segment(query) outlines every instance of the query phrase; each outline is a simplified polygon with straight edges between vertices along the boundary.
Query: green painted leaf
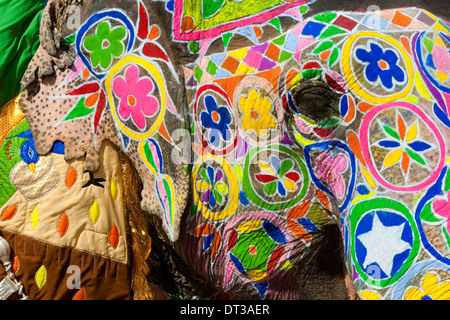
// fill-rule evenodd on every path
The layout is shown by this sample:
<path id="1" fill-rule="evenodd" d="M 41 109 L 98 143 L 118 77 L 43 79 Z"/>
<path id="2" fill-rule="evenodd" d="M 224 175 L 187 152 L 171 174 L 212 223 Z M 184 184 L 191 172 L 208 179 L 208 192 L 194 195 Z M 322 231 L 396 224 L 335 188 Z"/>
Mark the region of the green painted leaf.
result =
<path id="1" fill-rule="evenodd" d="M 280 62 L 286 61 L 287 60 L 293 56 L 293 54 L 283 50 L 280 54 L 279 61 Z"/>
<path id="2" fill-rule="evenodd" d="M 277 186 L 277 181 L 275 180 L 276 181 L 272 181 L 266 184 L 265 184 L 263 188 L 266 195 L 270 196 L 274 194 L 276 190 Z"/>
<path id="3" fill-rule="evenodd" d="M 293 167 L 293 161 L 291 159 L 287 159 L 283 161 L 280 166 L 279 176 L 282 177 Z"/>
<path id="4" fill-rule="evenodd" d="M 67 121 L 87 116 L 94 112 L 95 108 L 91 108 L 85 107 L 84 103 L 85 101 L 85 97 L 82 97 L 78 102 L 74 108 L 70 111 L 69 112 L 62 121 Z"/>
<path id="5" fill-rule="evenodd" d="M 203 167 L 199 169 L 199 173 L 203 179 L 203 181 L 209 184 L 211 184 L 210 180 L 209 180 L 205 167 L 204 169 Z"/>
<path id="6" fill-rule="evenodd" d="M 303 79 L 311 79 L 320 76 L 323 70 L 319 69 L 306 69 L 308 70 L 304 70 L 301 75 Z"/>
<path id="7" fill-rule="evenodd" d="M 330 40 L 326 40 L 326 41 L 321 42 L 317 48 L 312 52 L 315 54 L 317 54 L 322 52 L 330 48 L 335 44 L 334 41 Z"/>
<path id="8" fill-rule="evenodd" d="M 429 202 L 423 209 L 420 214 L 420 219 L 424 221 L 433 223 L 442 221 L 443 219 L 440 218 L 435 215 L 432 209 L 432 202 Z"/>
<path id="9" fill-rule="evenodd" d="M 330 26 L 319 36 L 318 40 L 324 39 L 338 34 L 342 34 L 347 33 L 347 31 L 334 25 Z"/>
<path id="10" fill-rule="evenodd" d="M 217 202 L 221 205 L 223 204 L 223 197 L 214 187 L 213 192 L 213 194 Z"/>
<path id="11" fill-rule="evenodd" d="M 269 21 L 269 23 L 273 25 L 274 27 L 275 25 L 275 27 L 280 34 L 281 32 L 281 27 L 279 18 L 275 18 Z"/>
<path id="12" fill-rule="evenodd" d="M 426 49 L 429 53 L 432 53 L 432 50 L 434 46 L 434 42 L 430 39 L 426 37 L 423 38 L 423 43 Z"/>
<path id="13" fill-rule="evenodd" d="M 334 66 L 339 56 L 339 50 L 336 46 L 334 49 L 333 47 L 332 53 L 330 55 L 328 62 L 328 67 L 330 68 Z"/>
<path id="14" fill-rule="evenodd" d="M 273 43 L 281 46 L 282 45 L 284 44 L 286 37 L 286 35 L 284 35 L 282 36 L 277 38 L 273 40 Z"/>
<path id="15" fill-rule="evenodd" d="M 329 11 L 322 13 L 315 16 L 314 18 L 315 20 L 324 22 L 329 23 L 334 20 L 337 16 L 338 15 L 334 12 L 332 11 Z"/>
<path id="16" fill-rule="evenodd" d="M 426 162 L 419 154 L 412 150 L 408 148 L 405 148 L 406 151 L 409 156 L 414 160 L 420 164 L 425 165 L 426 165 Z"/>
<path id="17" fill-rule="evenodd" d="M 226 34 L 222 34 L 222 39 L 224 47 L 227 47 L 228 45 L 228 43 L 231 38 L 233 34 L 234 33 L 224 33 Z"/>
<path id="18" fill-rule="evenodd" d="M 387 134 L 394 138 L 398 140 L 400 140 L 400 137 L 398 133 L 394 130 L 388 126 L 386 125 L 384 125 L 383 128 Z"/>

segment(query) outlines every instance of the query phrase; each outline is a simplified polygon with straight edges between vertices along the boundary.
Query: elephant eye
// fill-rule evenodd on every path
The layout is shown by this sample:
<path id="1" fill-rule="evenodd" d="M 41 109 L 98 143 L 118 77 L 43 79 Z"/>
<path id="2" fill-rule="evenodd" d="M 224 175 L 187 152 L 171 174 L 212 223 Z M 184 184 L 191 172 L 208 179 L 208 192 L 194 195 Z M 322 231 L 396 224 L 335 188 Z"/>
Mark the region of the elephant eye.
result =
<path id="1" fill-rule="evenodd" d="M 309 79 L 300 81 L 295 87 L 290 90 L 290 101 L 293 112 L 307 117 L 320 125 L 327 122 L 332 121 L 333 118 L 340 117 L 339 106 L 338 108 L 341 95 L 333 90 L 331 87 L 321 80 L 311 80 Z"/>

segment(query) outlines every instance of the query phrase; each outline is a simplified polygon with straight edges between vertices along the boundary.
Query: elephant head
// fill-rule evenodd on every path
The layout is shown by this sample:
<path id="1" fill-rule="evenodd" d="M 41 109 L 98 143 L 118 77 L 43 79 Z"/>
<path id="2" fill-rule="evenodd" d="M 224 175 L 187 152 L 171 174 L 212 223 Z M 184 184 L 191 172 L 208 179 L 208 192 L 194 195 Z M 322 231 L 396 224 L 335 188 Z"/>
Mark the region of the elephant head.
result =
<path id="1" fill-rule="evenodd" d="M 50 58 L 56 33 L 48 32 L 49 41 L 40 48 L 23 80 L 22 105 L 39 153 L 46 154 L 56 140 L 64 142 L 67 160 L 86 155 L 86 169 L 97 170 L 100 146 L 104 140 L 111 140 L 130 158 L 143 184 L 141 208 L 159 217 L 165 239 L 188 266 L 219 291 L 224 291 L 236 297 L 278 299 L 307 298 L 304 287 L 317 276 L 322 276 L 311 290 L 321 294 L 320 285 L 328 284 L 330 298 L 345 298 L 344 263 L 361 297 L 396 298 L 405 294 L 407 287 L 419 283 L 426 267 L 446 272 L 447 230 L 436 232 L 436 225 L 444 226 L 450 175 L 446 175 L 447 94 L 449 47 L 448 25 L 432 14 L 415 8 L 364 13 L 326 12 L 305 19 L 306 6 L 303 1 L 256 5 L 252 17 L 238 10 L 249 3 L 218 1 L 205 6 L 210 12 L 198 12 L 181 1 L 163 3 L 135 0 L 113 3 L 104 8 L 94 1 L 78 5 L 81 24 L 73 33 L 62 28 L 62 44 L 54 48 L 65 48 L 63 59 Z M 73 67 L 64 68 L 67 64 L 68 51 L 75 56 Z M 446 273 L 424 281 L 445 281 Z M 225 9 L 232 7 L 234 12 L 231 18 Z"/>

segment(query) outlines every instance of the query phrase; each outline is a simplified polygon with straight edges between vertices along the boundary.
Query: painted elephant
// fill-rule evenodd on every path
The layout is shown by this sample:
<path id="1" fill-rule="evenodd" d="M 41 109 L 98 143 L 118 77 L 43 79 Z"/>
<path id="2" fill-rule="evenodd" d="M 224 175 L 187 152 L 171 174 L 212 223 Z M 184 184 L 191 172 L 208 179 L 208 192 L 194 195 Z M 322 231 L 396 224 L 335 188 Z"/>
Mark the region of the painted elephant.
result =
<path id="1" fill-rule="evenodd" d="M 450 72 L 450 27 L 445 21 L 425 10 L 412 8 L 365 12 L 328 11 L 312 15 L 305 1 L 156 1 L 132 0 L 103 2 L 87 1 L 69 7 L 70 1 L 50 1 L 43 14 L 42 43 L 22 81 L 23 89 L 20 100 L 38 154 L 46 155 L 62 142 L 66 162 L 83 157 L 85 169 L 95 175 L 105 157 L 100 148 L 109 143 L 116 145 L 124 163 L 129 159 L 142 183 L 141 211 L 133 206 L 135 212 L 153 214 L 134 225 L 136 230 L 152 231 L 152 251 L 163 264 L 170 260 L 169 274 L 179 278 L 176 289 L 155 278 L 153 291 L 180 292 L 183 297 L 209 298 L 222 293 L 235 298 L 293 299 L 353 297 L 353 286 L 363 299 L 447 298 L 449 289 L 447 212 L 450 176 L 447 172 L 447 139 L 450 122 L 448 114 L 448 76 Z M 136 190 L 137 177 L 124 175 L 123 193 Z M 74 31 L 69 28 L 70 19 L 81 21 Z M 113 239 L 127 239 L 116 230 Z"/>

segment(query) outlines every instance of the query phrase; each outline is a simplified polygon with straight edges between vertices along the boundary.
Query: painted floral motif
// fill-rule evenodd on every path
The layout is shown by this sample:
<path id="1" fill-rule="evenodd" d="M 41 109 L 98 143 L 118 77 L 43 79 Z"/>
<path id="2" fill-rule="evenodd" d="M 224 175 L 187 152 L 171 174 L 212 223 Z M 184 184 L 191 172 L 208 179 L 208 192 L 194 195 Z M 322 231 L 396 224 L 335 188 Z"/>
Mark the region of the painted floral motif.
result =
<path id="1" fill-rule="evenodd" d="M 148 95 L 153 91 L 153 83 L 150 79 L 145 77 L 139 78 L 139 70 L 137 66 L 131 64 L 126 71 L 125 75 L 125 79 L 121 77 L 117 77 L 113 82 L 113 89 L 115 93 L 120 99 L 120 103 L 118 112 L 122 119 L 127 120 L 130 116 L 138 128 L 142 130 L 146 128 L 146 116 L 152 116 L 159 110 L 159 104 L 156 98 Z"/>
<path id="2" fill-rule="evenodd" d="M 277 127 L 277 123 L 275 119 L 271 113 L 272 107 L 272 103 L 270 99 L 266 97 L 261 97 L 256 89 L 251 89 L 248 97 L 242 96 L 239 101 L 239 106 L 244 114 L 241 120 L 242 128 L 246 131 L 253 130 L 260 136 L 265 137 L 269 135 L 269 130 Z"/>
<path id="3" fill-rule="evenodd" d="M 332 191 L 334 195 L 341 199 L 344 197 L 344 182 L 341 175 L 346 170 L 348 161 L 344 154 L 334 156 L 330 153 L 324 152 L 314 159 L 317 166 L 316 173 L 319 179 L 323 180 L 329 187 Z"/>
<path id="4" fill-rule="evenodd" d="M 204 167 L 199 169 L 199 173 L 203 180 L 198 181 L 197 185 L 197 189 L 203 193 L 201 198 L 204 203 L 209 203 L 210 208 L 215 208 L 216 204 L 223 205 L 225 201 L 224 197 L 228 194 L 228 186 L 223 180 L 224 174 L 222 170 L 220 169 L 215 170 L 212 166 L 207 166 L 206 170 Z"/>
<path id="5" fill-rule="evenodd" d="M 427 164 L 426 160 L 418 153 L 426 151 L 432 148 L 431 145 L 423 141 L 417 139 L 418 133 L 418 123 L 416 122 L 407 129 L 404 119 L 399 113 L 397 119 L 397 131 L 396 131 L 387 125 L 383 125 L 383 129 L 389 138 L 378 141 L 378 146 L 392 150 L 384 159 L 384 167 L 389 167 L 401 161 L 401 167 L 404 174 L 406 175 L 409 171 L 411 160 L 412 160 L 424 166 Z"/>
<path id="6" fill-rule="evenodd" d="M 437 79 L 441 82 L 445 82 L 449 79 L 450 75 L 450 52 L 447 46 L 450 41 L 446 35 L 442 34 L 433 33 L 430 37 L 427 36 L 423 38 L 423 44 L 426 50 L 425 55 L 425 65 L 428 71 L 432 72 Z"/>
<path id="7" fill-rule="evenodd" d="M 448 232 L 449 231 L 450 233 L 450 192 L 448 193 L 447 194 L 447 200 L 437 199 L 433 201 L 432 205 L 433 209 L 438 215 L 442 217 L 447 218 L 447 222 L 446 227 Z"/>
<path id="8" fill-rule="evenodd" d="M 384 87 L 391 90 L 394 86 L 394 81 L 401 83 L 405 81 L 405 73 L 397 63 L 399 58 L 393 50 L 387 49 L 383 51 L 382 47 L 375 43 L 370 43 L 370 49 L 369 51 L 359 47 L 356 51 L 356 56 L 361 62 L 368 63 L 365 69 L 365 73 L 366 77 L 369 81 L 374 82 L 380 79 Z"/>
<path id="9" fill-rule="evenodd" d="M 107 69 L 110 65 L 113 57 L 117 57 L 121 56 L 124 50 L 124 46 L 121 41 L 125 38 L 126 32 L 125 27 L 117 27 L 111 30 L 108 22 L 105 21 L 98 24 L 96 34 L 88 36 L 84 41 L 84 45 L 87 50 L 92 52 L 90 57 L 92 65 L 95 69 L 99 64 L 103 69 Z"/>
<path id="10" fill-rule="evenodd" d="M 297 183 L 301 176 L 296 171 L 292 170 L 294 164 L 291 159 L 286 159 L 282 161 L 277 156 L 271 156 L 269 164 L 263 161 L 259 161 L 258 164 L 262 172 L 255 175 L 256 180 L 264 184 L 264 191 L 266 195 L 272 196 L 277 192 L 282 197 L 286 197 L 288 192 L 292 192 L 297 190 Z"/>
<path id="11" fill-rule="evenodd" d="M 282 230 L 272 223 L 266 220 L 251 220 L 241 224 L 235 229 L 231 233 L 228 245 L 230 251 L 228 255 L 238 271 L 252 280 L 259 281 L 264 280 L 269 274 L 273 272 L 280 261 L 284 250 L 284 246 L 288 241 Z"/>
<path id="12" fill-rule="evenodd" d="M 450 300 L 450 281 L 440 281 L 439 276 L 433 273 L 428 273 L 423 279 L 420 286 L 422 288 L 411 288 L 406 292 L 404 296 L 405 300 Z"/>
<path id="13" fill-rule="evenodd" d="M 214 98 L 210 95 L 207 95 L 204 100 L 207 111 L 202 111 L 200 115 L 201 123 L 203 127 L 209 129 L 208 137 L 209 141 L 214 147 L 218 147 L 221 139 L 228 141 L 230 140 L 232 135 L 229 126 L 232 120 L 230 112 L 226 106 L 218 106 Z"/>

